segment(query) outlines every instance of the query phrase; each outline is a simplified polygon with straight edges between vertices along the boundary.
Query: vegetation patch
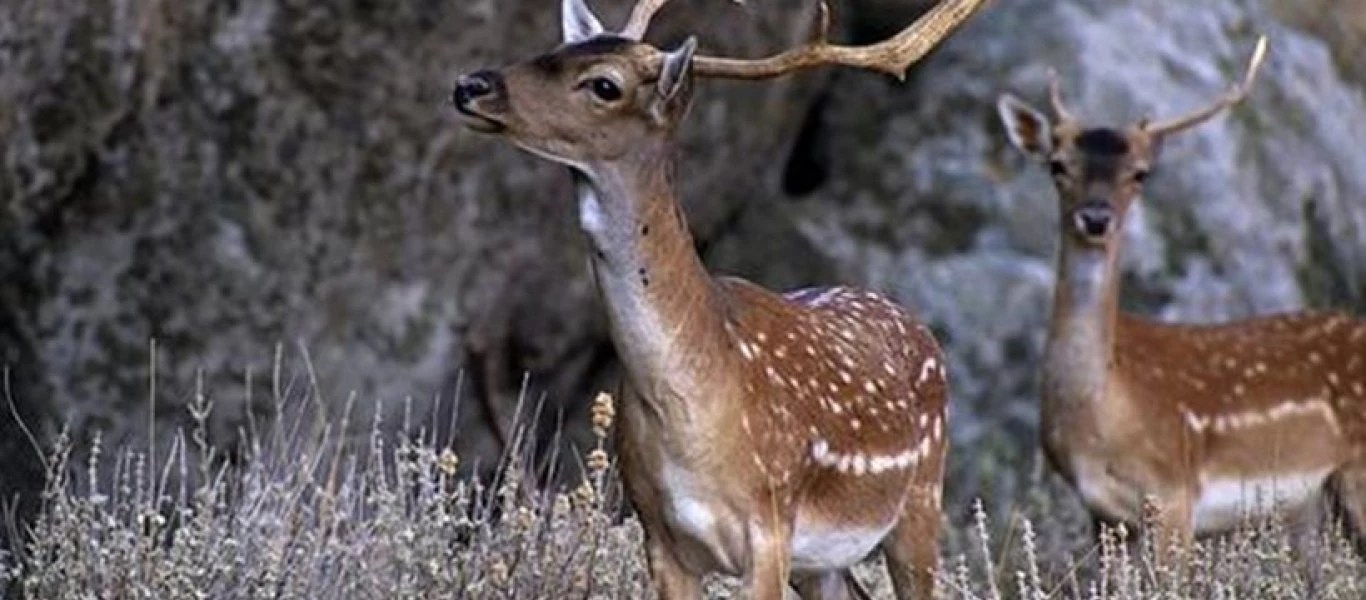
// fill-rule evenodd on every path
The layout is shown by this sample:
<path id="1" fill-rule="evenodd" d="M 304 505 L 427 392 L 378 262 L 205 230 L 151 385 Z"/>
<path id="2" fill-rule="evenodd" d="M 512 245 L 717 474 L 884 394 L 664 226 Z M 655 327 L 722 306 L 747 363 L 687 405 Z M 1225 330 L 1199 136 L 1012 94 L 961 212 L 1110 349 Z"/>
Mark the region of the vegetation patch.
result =
<path id="1" fill-rule="evenodd" d="M 390 436 L 377 418 L 367 441 L 356 448 L 345 441 L 349 412 L 332 423 L 311 407 L 317 399 L 276 400 L 271 422 L 244 434 L 250 442 L 242 455 L 228 460 L 206 440 L 211 402 L 201 393 L 190 403 L 190 431 L 175 432 L 157 453 L 134 449 L 103 449 L 97 437 L 87 465 L 71 463 L 73 441 L 63 433 L 46 453 L 49 479 L 39 516 L 27 530 L 22 552 L 3 557 L 0 585 L 19 598 L 276 598 L 643 598 L 651 594 L 640 525 L 625 512 L 607 443 L 615 411 L 611 396 L 601 395 L 590 406 L 595 445 L 582 451 L 577 483 L 554 489 L 540 484 L 553 476 L 530 467 L 526 426 L 490 481 L 464 476 L 460 458 L 451 449 L 435 446 L 426 432 L 405 427 Z M 1184 568 L 1165 567 L 1153 559 L 1156 550 L 1123 528 L 1104 531 L 1095 544 L 1074 503 L 1057 500 L 1067 491 L 1038 482 L 1003 521 L 992 523 L 979 502 L 961 515 L 947 514 L 938 592 L 941 598 L 982 599 L 1109 598 L 1359 598 L 1366 590 L 1366 573 L 1351 547 L 1330 528 L 1321 534 L 1300 532 L 1280 521 L 1251 524 L 1234 534 L 1197 544 Z M 877 598 L 891 598 L 891 588 L 877 559 L 855 570 Z M 714 577 L 707 587 L 712 598 L 744 596 L 737 581 Z"/>

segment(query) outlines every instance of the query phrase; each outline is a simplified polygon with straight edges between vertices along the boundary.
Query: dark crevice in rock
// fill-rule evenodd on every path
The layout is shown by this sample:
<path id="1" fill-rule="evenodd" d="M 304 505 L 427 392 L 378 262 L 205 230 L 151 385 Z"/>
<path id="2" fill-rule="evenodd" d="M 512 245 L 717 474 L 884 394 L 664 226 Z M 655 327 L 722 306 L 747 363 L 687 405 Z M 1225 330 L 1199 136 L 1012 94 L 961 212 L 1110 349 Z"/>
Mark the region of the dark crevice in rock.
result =
<path id="1" fill-rule="evenodd" d="M 785 194 L 792 197 L 800 197 L 810 194 L 824 185 L 829 178 L 830 168 L 828 125 L 825 118 L 825 113 L 828 102 L 828 94 L 822 91 L 813 101 L 805 116 L 784 168 L 782 179 L 782 189 Z"/>
<path id="2" fill-rule="evenodd" d="M 50 397 L 43 384 L 43 368 L 32 337 L 31 328 L 24 322 L 31 318 L 33 305 L 41 296 L 24 265 L 28 263 L 24 255 L 7 241 L 0 244 L 0 320 L 0 466 L 0 514 L 14 514 L 14 524 L 21 532 L 38 507 L 45 479 L 41 456 L 27 432 L 40 436 L 39 444 L 53 414 L 38 401 Z M 0 524 L 0 553 L 9 551 L 17 541 L 10 539 L 11 530 Z"/>
<path id="3" fill-rule="evenodd" d="M 1359 311 L 1366 310 L 1366 282 L 1356 281 L 1349 267 L 1350 263 L 1337 248 L 1332 229 L 1320 204 L 1311 197 L 1305 199 L 1302 209 L 1306 250 L 1305 259 L 1298 270 L 1298 278 L 1309 306 L 1342 307 L 1355 307 Z"/>
<path id="4" fill-rule="evenodd" d="M 908 24 L 917 19 L 936 4 L 935 0 L 859 0 L 852 3 L 847 28 L 850 44 L 859 45 L 875 43 L 895 34 Z"/>

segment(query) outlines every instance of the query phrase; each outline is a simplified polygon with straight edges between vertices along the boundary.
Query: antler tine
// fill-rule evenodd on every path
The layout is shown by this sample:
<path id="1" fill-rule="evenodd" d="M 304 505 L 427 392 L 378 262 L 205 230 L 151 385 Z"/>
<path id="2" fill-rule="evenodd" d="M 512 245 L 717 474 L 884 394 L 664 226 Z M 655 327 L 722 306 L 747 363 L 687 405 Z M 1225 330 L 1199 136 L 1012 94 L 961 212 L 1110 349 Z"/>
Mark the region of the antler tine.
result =
<path id="1" fill-rule="evenodd" d="M 1244 79 L 1208 106 L 1179 117 L 1146 125 L 1143 129 L 1152 136 L 1159 136 L 1177 132 L 1201 123 L 1230 107 L 1239 103 L 1247 97 L 1267 51 L 1267 40 L 1264 34 L 1258 40 L 1250 59 Z"/>
<path id="2" fill-rule="evenodd" d="M 639 0 L 633 7 L 627 22 L 620 32 L 620 36 L 638 41 L 642 39 L 648 28 L 653 15 L 669 0 Z"/>
<path id="3" fill-rule="evenodd" d="M 1061 89 L 1061 76 L 1056 69 L 1049 69 L 1049 85 L 1050 101 L 1055 118 L 1060 122 L 1069 122 L 1074 121 L 1074 116 L 1067 108 L 1063 100 Z"/>
<path id="4" fill-rule="evenodd" d="M 891 38 L 869 46 L 843 46 L 829 44 L 827 40 L 828 8 L 822 0 L 813 37 L 805 44 L 766 58 L 754 60 L 699 56 L 694 59 L 694 72 L 699 76 L 719 78 L 748 79 L 763 79 L 776 77 L 805 68 L 833 64 L 877 70 L 904 80 L 905 71 L 927 53 L 988 0 L 944 0 L 912 24 Z"/>

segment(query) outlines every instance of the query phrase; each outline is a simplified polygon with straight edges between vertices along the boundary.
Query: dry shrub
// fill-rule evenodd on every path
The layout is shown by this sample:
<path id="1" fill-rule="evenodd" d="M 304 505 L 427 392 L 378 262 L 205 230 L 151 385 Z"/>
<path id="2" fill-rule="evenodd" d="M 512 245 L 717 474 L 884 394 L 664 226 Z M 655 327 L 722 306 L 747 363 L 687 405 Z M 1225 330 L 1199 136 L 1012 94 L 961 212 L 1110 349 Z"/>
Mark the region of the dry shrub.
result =
<path id="1" fill-rule="evenodd" d="M 598 418 L 598 446 L 586 453 L 580 484 L 571 490 L 548 490 L 537 483 L 548 479 L 527 467 L 526 440 L 505 457 L 495 480 L 486 482 L 460 477 L 460 459 L 451 449 L 435 447 L 425 433 L 385 435 L 377 418 L 367 448 L 349 448 L 336 434 L 345 424 L 317 422 L 314 414 L 279 401 L 271 425 L 248 435 L 253 441 L 241 466 L 222 460 L 204 438 L 210 407 L 201 393 L 191 407 L 194 429 L 174 436 L 168 453 L 158 456 L 126 448 L 107 460 L 99 439 L 84 470 L 70 462 L 72 442 L 64 433 L 51 450 L 42 515 L 33 523 L 23 555 L 10 560 L 0 579 L 27 598 L 187 598 L 636 598 L 646 593 L 640 528 L 631 520 L 619 520 L 620 497 L 603 445 L 611 415 Z"/>
<path id="2" fill-rule="evenodd" d="M 271 423 L 242 433 L 251 443 L 240 459 L 225 459 L 206 440 L 205 426 L 213 406 L 201 391 L 190 401 L 190 430 L 173 435 L 167 451 L 156 454 L 125 448 L 107 453 L 97 437 L 87 465 L 72 464 L 70 436 L 61 435 L 48 454 L 49 483 L 22 555 L 5 557 L 0 582 L 13 596 L 33 598 L 637 598 L 651 595 L 639 524 L 624 512 L 606 439 L 616 413 L 609 395 L 594 399 L 589 419 L 596 444 L 581 453 L 577 484 L 553 490 L 541 484 L 554 476 L 530 467 L 526 427 L 489 482 L 462 476 L 460 457 L 422 430 L 405 427 L 390 435 L 376 416 L 366 447 L 354 448 L 335 432 L 347 429 L 350 412 L 330 418 L 308 408 L 316 398 L 276 399 Z M 1068 493 L 1057 486 L 1037 485 L 1001 525 L 992 525 L 979 501 L 961 523 L 947 518 L 939 597 L 977 600 L 1072 598 L 1131 600 L 1142 598 L 1359 598 L 1366 590 L 1366 579 L 1357 556 L 1336 530 L 1301 534 L 1278 520 L 1252 524 L 1233 534 L 1197 544 L 1185 569 L 1166 568 L 1153 559 L 1156 550 L 1122 529 L 1103 532 L 1095 545 L 1076 505 L 1057 501 Z M 856 570 L 878 598 L 891 597 L 890 585 L 875 559 Z M 712 598 L 743 595 L 734 579 L 710 578 L 707 587 Z"/>

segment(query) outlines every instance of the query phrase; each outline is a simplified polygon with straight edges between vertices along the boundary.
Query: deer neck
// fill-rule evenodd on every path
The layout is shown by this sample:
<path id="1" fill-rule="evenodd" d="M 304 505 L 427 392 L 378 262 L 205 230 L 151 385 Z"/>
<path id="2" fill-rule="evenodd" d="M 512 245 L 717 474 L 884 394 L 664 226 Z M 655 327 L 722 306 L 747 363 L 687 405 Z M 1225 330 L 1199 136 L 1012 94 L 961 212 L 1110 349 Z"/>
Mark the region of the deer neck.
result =
<path id="1" fill-rule="evenodd" d="M 590 265 L 607 310 L 612 338 L 632 385 L 644 405 L 625 409 L 622 423 L 641 434 L 667 436 L 688 430 L 680 421 L 695 422 L 695 416 L 711 413 L 705 406 L 715 395 L 698 392 L 717 358 L 725 336 L 717 289 L 702 265 L 672 188 L 674 163 L 666 151 L 638 153 L 624 159 L 592 165 L 573 171 L 581 226 L 592 247 Z"/>
<path id="2" fill-rule="evenodd" d="M 1103 248 L 1091 246 L 1065 236 L 1058 257 L 1058 276 L 1044 357 L 1042 407 L 1042 423 L 1046 440 L 1077 439 L 1077 432 L 1092 432 L 1103 436 L 1103 424 L 1116 422 L 1113 417 L 1124 412 L 1110 392 L 1112 384 L 1110 373 L 1113 364 L 1116 323 L 1118 314 L 1116 259 L 1117 245 L 1114 241 Z"/>

